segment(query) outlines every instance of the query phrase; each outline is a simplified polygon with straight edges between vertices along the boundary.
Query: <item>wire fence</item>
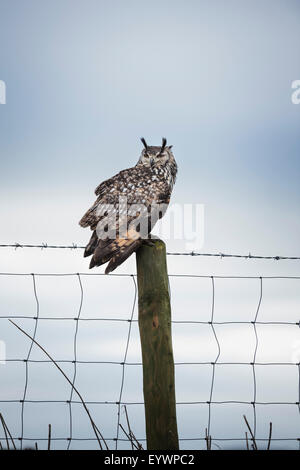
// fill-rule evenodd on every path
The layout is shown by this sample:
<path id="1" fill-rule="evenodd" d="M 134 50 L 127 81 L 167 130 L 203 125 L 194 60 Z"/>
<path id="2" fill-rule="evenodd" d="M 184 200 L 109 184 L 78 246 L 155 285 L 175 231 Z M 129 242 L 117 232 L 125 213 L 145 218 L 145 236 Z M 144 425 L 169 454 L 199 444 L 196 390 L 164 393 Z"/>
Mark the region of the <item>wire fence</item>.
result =
<path id="1" fill-rule="evenodd" d="M 290 256 L 280 256 L 278 255 L 272 256 L 252 255 L 249 251 L 249 253 L 245 255 L 241 254 L 215 253 L 202 253 L 194 251 L 189 252 L 167 252 L 167 256 L 195 256 L 206 257 L 229 258 L 250 259 L 273 260 L 279 261 L 282 260 L 300 260 L 300 257 Z M 75 243 L 72 243 L 68 245 L 55 245 L 44 242 L 40 244 L 23 244 L 16 242 L 12 244 L 0 244 L 0 248 L 38 248 L 42 250 L 45 249 L 63 249 L 72 250 L 81 249 L 79 250 L 85 249 L 85 246 L 79 245 Z"/>
<path id="2" fill-rule="evenodd" d="M 129 362 L 128 357 L 128 350 L 131 340 L 132 326 L 139 321 L 135 316 L 137 300 L 137 283 L 135 274 L 110 274 L 110 278 L 129 278 L 132 283 L 132 300 L 131 311 L 127 318 L 120 316 L 111 317 L 105 316 L 82 317 L 82 308 L 85 295 L 83 278 L 106 276 L 100 272 L 78 273 L 40 273 L 0 272 L 0 282 L 5 277 L 26 277 L 32 280 L 32 294 L 35 304 L 35 310 L 31 315 L 11 314 L 0 311 L 0 320 L 30 320 L 34 322 L 32 337 L 25 357 L 7 357 L 5 363 L 24 363 L 25 380 L 22 396 L 18 399 L 8 397 L 0 400 L 0 406 L 10 403 L 20 404 L 20 418 L 21 424 L 19 434 L 12 437 L 19 441 L 21 450 L 29 442 L 46 442 L 47 437 L 25 435 L 25 423 L 26 407 L 30 403 L 65 404 L 68 409 L 68 435 L 50 438 L 54 441 L 64 441 L 68 450 L 73 442 L 79 441 L 84 449 L 84 441 L 97 441 L 96 437 L 82 437 L 74 436 L 74 421 L 73 417 L 74 407 L 81 403 L 74 395 L 78 369 L 78 365 L 106 364 L 110 366 L 120 366 L 121 376 L 118 400 L 105 401 L 89 400 L 85 401 L 87 406 L 98 405 L 115 406 L 117 418 L 114 435 L 103 436 L 111 448 L 118 449 L 120 444 L 129 440 L 120 433 L 121 410 L 123 405 L 130 406 L 143 406 L 143 401 L 134 402 L 123 400 L 126 373 L 131 366 L 142 367 L 142 362 Z M 300 276 L 238 276 L 179 274 L 169 274 L 169 279 L 207 279 L 210 285 L 210 313 L 208 319 L 200 318 L 172 320 L 173 325 L 206 325 L 210 328 L 216 348 L 216 354 L 210 361 L 193 361 L 175 362 L 175 370 L 190 365 L 209 366 L 211 370 L 209 393 L 206 400 L 197 400 L 177 401 L 177 408 L 188 405 L 207 407 L 207 422 L 201 424 L 202 428 L 206 428 L 212 443 L 231 442 L 238 443 L 245 440 L 245 435 L 224 437 L 212 434 L 212 418 L 219 404 L 232 407 L 236 405 L 247 405 L 252 411 L 253 435 L 257 442 L 268 441 L 267 437 L 257 436 L 257 417 L 261 407 L 271 405 L 284 407 L 288 405 L 294 408 L 294 412 L 300 417 L 300 367 L 299 358 L 295 361 L 257 361 L 257 353 L 260 346 L 260 337 L 258 329 L 261 325 L 288 327 L 299 331 L 300 321 L 272 320 L 261 320 L 260 315 L 265 283 L 268 280 L 300 280 Z M 30 384 L 29 375 L 31 363 L 51 363 L 49 358 L 35 359 L 31 356 L 37 336 L 39 322 L 55 321 L 59 325 L 61 321 L 76 321 L 73 339 L 73 359 L 54 359 L 58 365 L 70 364 L 73 368 L 70 378 L 71 385 L 68 398 L 64 400 L 33 400 L 27 397 Z M 126 347 L 121 361 L 107 360 L 83 360 L 78 357 L 78 336 L 82 323 L 89 323 L 92 329 L 95 322 L 114 322 L 127 324 Z M 257 303 L 251 320 L 229 320 L 219 321 L 215 319 L 216 282 L 220 280 L 252 279 L 257 280 Z M 73 316 L 65 316 L 60 312 L 54 316 L 45 316 L 40 314 L 40 301 L 37 283 L 37 279 L 42 277 L 59 278 L 72 277 L 77 280 L 79 299 L 78 307 Z M 273 366 L 294 368 L 298 377 L 295 401 L 262 401 L 257 399 L 257 368 L 269 368 Z M 252 375 L 252 396 L 250 400 L 215 400 L 216 371 L 225 366 L 237 366 L 237 365 L 250 367 Z M 220 341 L 219 328 L 228 325 L 247 325 L 253 330 L 254 347 L 250 361 L 221 361 L 222 342 Z M 196 441 L 204 444 L 207 438 L 198 434 L 197 436 L 179 436 L 180 442 L 189 441 L 193 446 Z M 300 442 L 299 435 L 285 437 L 284 435 L 272 439 L 271 441 L 290 442 L 298 446 Z M 33 245 L 17 245 L 4 246 L 50 248 L 82 248 L 77 246 Z M 145 443 L 145 436 L 137 436 L 138 442 Z M 258 257 L 268 259 L 287 259 L 286 257 Z M 169 255 L 187 255 L 187 253 L 169 253 Z M 212 254 L 202 254 L 206 256 L 220 256 Z M 242 256 L 241 255 L 221 255 L 223 256 Z M 286 383 L 288 389 L 292 384 Z M 134 428 L 134 418 L 131 426 Z M 293 257 L 288 259 L 300 259 Z M 4 439 L 3 434 L 0 439 Z"/>

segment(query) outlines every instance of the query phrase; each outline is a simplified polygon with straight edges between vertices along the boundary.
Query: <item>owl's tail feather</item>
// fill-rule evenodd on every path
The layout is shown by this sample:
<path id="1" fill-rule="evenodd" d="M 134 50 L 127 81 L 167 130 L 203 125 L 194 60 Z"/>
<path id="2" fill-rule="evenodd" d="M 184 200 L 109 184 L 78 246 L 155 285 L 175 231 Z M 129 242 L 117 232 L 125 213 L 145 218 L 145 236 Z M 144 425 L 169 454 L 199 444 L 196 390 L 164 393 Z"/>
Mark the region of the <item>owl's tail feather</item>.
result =
<path id="1" fill-rule="evenodd" d="M 84 253 L 84 257 L 86 257 L 96 253 L 96 254 L 95 258 L 99 258 L 104 256 L 109 253 L 111 253 L 111 246 L 114 241 L 115 240 L 109 239 L 98 239 L 97 233 L 98 232 L 94 231 L 87 246 L 86 247 Z"/>
<path id="2" fill-rule="evenodd" d="M 107 267 L 106 266 L 105 274 L 108 274 L 113 271 L 120 265 L 133 253 L 141 246 L 142 241 L 140 239 L 138 240 L 128 240 L 129 244 L 122 250 L 118 253 L 112 257 Z"/>
<path id="3" fill-rule="evenodd" d="M 96 231 L 94 231 L 88 244 L 85 249 L 84 253 L 84 257 L 87 257 L 93 254 L 96 248 L 98 241 L 98 239 Z"/>
<path id="4" fill-rule="evenodd" d="M 126 260 L 129 256 L 139 248 L 142 242 L 142 239 L 126 239 L 118 238 L 114 240 L 109 240 L 105 247 L 103 246 L 103 242 L 98 244 L 90 263 L 90 269 L 95 266 L 99 266 L 109 261 L 109 263 L 105 271 L 106 274 L 110 273 Z"/>

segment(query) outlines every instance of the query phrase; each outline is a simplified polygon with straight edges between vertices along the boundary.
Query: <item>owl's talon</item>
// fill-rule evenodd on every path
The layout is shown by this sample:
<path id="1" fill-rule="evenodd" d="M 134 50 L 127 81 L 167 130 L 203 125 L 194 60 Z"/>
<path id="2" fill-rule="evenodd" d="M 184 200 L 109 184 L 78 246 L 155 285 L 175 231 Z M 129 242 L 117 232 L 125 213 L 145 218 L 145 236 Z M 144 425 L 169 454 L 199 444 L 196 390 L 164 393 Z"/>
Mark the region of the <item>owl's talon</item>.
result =
<path id="1" fill-rule="evenodd" d="M 151 242 L 151 239 L 144 239 L 143 242 L 144 245 L 149 246 L 155 246 L 155 244 L 152 240 Z"/>

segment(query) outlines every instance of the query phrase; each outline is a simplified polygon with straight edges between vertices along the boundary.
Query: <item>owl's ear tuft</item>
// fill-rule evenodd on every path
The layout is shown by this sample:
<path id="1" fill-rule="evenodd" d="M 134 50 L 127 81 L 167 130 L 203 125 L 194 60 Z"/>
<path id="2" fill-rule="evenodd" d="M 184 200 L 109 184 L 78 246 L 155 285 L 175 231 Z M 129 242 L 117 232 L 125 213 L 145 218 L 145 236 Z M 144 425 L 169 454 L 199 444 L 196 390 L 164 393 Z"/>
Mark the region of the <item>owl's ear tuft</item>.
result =
<path id="1" fill-rule="evenodd" d="M 148 146 L 144 138 L 145 137 L 141 137 L 141 139 L 140 139 L 144 146 L 147 151 L 148 147 Z"/>
<path id="2" fill-rule="evenodd" d="M 173 145 L 169 145 L 168 148 L 168 149 L 172 149 Z"/>
<path id="3" fill-rule="evenodd" d="M 162 141 L 161 151 L 162 153 L 165 148 L 167 143 L 167 139 L 164 137 L 163 136 Z"/>

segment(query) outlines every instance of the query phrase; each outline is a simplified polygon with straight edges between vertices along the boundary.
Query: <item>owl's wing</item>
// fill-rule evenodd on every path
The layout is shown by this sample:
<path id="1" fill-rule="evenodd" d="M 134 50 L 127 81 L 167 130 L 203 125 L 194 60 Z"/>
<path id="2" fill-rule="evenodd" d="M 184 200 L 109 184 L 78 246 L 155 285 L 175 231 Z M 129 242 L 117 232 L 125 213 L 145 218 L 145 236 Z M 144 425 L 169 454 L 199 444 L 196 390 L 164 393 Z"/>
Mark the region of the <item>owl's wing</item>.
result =
<path id="1" fill-rule="evenodd" d="M 120 172 L 110 179 L 102 183 L 96 188 L 97 200 L 80 221 L 80 225 L 84 227 L 90 226 L 94 232 L 85 251 L 85 256 L 93 255 L 91 260 L 90 267 L 99 266 L 110 261 L 105 273 L 111 272 L 141 246 L 142 238 L 147 237 L 160 215 L 151 218 L 150 209 L 154 203 L 168 205 L 170 193 L 167 183 L 154 178 L 149 168 L 142 166 L 137 166 Z M 123 214 L 120 205 L 120 197 L 126 197 L 128 210 L 125 220 L 127 225 L 123 228 Z M 115 231 L 116 235 L 103 239 L 99 237 L 99 227 L 103 229 L 109 225 L 109 230 Z M 135 205 L 141 205 L 142 210 L 137 213 Z M 142 237 L 140 231 L 142 226 Z"/>
<path id="2" fill-rule="evenodd" d="M 127 205 L 140 204 L 150 207 L 153 203 L 160 204 L 168 204 L 170 197 L 170 191 L 166 182 L 157 179 L 153 180 L 153 176 L 149 168 L 142 166 L 135 166 L 135 167 L 123 170 L 111 178 L 103 182 L 96 188 L 95 192 L 98 197 L 94 203 L 81 219 L 79 223 L 82 227 L 89 227 L 94 231 L 98 224 L 102 219 L 107 218 L 107 212 L 119 209 L 120 198 L 126 198 Z"/>
<path id="3" fill-rule="evenodd" d="M 136 179 L 136 172 L 134 171 L 135 167 L 133 167 L 120 172 L 111 178 L 99 184 L 95 190 L 95 194 L 98 196 L 96 200 L 89 210 L 83 216 L 79 223 L 83 227 L 90 227 L 93 231 L 103 216 L 101 214 L 100 207 L 105 212 L 106 206 L 113 205 L 115 208 L 119 202 L 119 198 L 122 194 L 125 195 L 124 190 L 127 191 L 127 185 L 130 185 L 131 181 Z"/>

